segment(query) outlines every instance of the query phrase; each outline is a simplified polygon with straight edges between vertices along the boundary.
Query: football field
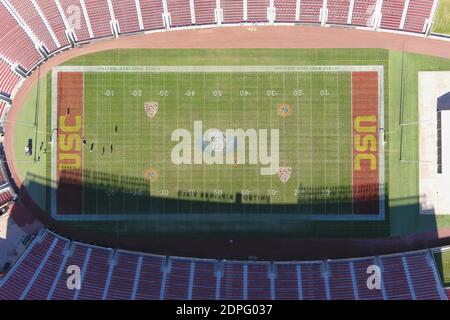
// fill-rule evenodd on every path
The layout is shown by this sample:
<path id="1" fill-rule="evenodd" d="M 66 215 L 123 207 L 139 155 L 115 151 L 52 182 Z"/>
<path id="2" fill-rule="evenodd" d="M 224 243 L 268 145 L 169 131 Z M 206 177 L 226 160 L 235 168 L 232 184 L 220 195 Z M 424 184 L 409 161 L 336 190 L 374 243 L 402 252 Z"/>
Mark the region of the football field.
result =
<path id="1" fill-rule="evenodd" d="M 51 209 L 53 217 L 62 220 L 123 220 L 173 214 L 285 214 L 319 218 L 384 216 L 384 155 L 380 132 L 383 128 L 383 66 L 354 66 L 188 67 L 113 67 L 65 66 L 54 68 L 52 79 L 52 150 L 51 173 L 56 185 L 51 194 Z"/>

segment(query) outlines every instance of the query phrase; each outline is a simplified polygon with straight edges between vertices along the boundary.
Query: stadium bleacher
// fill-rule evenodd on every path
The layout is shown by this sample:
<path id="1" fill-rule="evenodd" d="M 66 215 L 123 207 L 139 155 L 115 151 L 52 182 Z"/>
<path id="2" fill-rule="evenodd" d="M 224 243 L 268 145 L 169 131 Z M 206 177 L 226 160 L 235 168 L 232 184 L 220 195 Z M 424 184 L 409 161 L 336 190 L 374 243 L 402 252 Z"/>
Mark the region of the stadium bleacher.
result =
<path id="1" fill-rule="evenodd" d="M 266 22 L 268 21 L 267 16 L 267 9 L 270 5 L 270 1 L 268 0 L 247 0 L 247 20 L 251 22 Z"/>
<path id="2" fill-rule="evenodd" d="M 55 274 L 55 278 L 53 282 L 52 286 L 47 295 L 47 299 L 62 300 L 70 300 L 74 299 L 77 291 L 71 290 L 67 287 L 67 280 L 65 276 L 64 276 L 69 266 L 74 265 L 78 266 L 82 270 L 83 267 L 88 265 L 90 256 L 91 249 L 85 246 L 75 246 L 75 245 L 70 248 L 67 248 L 64 254 L 63 260 L 59 270 Z"/>
<path id="3" fill-rule="evenodd" d="M 69 45 L 69 41 L 65 32 L 66 31 L 66 27 L 63 20 L 61 15 L 56 5 L 56 2 L 52 1 L 44 0 L 36 0 L 37 5 L 38 5 L 45 16 L 46 19 L 49 23 L 59 42 L 61 47 L 65 47 Z"/>
<path id="4" fill-rule="evenodd" d="M 243 0 L 221 0 L 221 7 L 223 11 L 223 22 L 226 23 L 239 23 L 243 21 L 244 21 L 244 5 Z"/>
<path id="5" fill-rule="evenodd" d="M 366 283 L 368 277 L 367 266 L 377 265 L 377 260 L 373 258 L 284 263 L 224 261 L 159 256 L 118 250 L 115 255 L 112 249 L 70 241 L 44 228 L 29 245 L 24 254 L 0 282 L 0 299 L 188 299 L 249 299 L 253 300 L 290 299 L 312 299 L 316 300 L 335 299 L 383 299 L 385 294 L 385 299 L 446 299 L 445 291 L 441 286 L 429 251 L 424 251 L 379 257 L 380 267 L 382 271 L 382 290 L 369 290 Z M 70 264 L 79 266 L 81 273 L 81 290 L 68 290 L 66 283 L 68 275 L 64 272 Z"/>
<path id="6" fill-rule="evenodd" d="M 213 24 L 216 22 L 215 19 L 215 13 L 216 5 L 215 1 L 205 0 L 194 0 L 195 16 L 195 20 L 197 25 L 209 24 Z"/>
<path id="7" fill-rule="evenodd" d="M 52 285 L 54 280 L 54 276 L 58 271 L 63 259 L 63 254 L 67 241 L 56 238 L 55 237 L 56 243 L 51 251 L 49 250 L 50 254 L 47 256 L 45 263 L 28 286 L 22 293 L 21 297 L 25 299 L 31 300 L 42 300 L 46 299 L 49 291 Z"/>
<path id="8" fill-rule="evenodd" d="M 425 22 L 430 16 L 432 9 L 433 4 L 433 0 L 416 0 L 414 1 L 410 1 L 406 17 L 404 28 L 405 31 L 418 32 L 424 32 Z"/>
<path id="9" fill-rule="evenodd" d="M 4 185 L 7 181 L 6 174 L 3 168 L 3 166 L 1 166 L 0 169 L 0 185 Z M 2 104 L 0 102 L 0 108 Z"/>
<path id="10" fill-rule="evenodd" d="M 248 263 L 246 267 L 247 281 L 247 291 L 246 298 L 250 300 L 271 300 L 272 296 L 272 279 L 275 274 L 270 271 L 271 264 L 262 262 L 260 263 Z"/>
<path id="11" fill-rule="evenodd" d="M 237 262 L 223 262 L 221 267 L 220 286 L 220 298 L 226 300 L 243 300 L 245 297 L 244 292 L 244 288 L 245 290 L 249 282 L 243 281 L 248 279 L 244 275 L 244 264 Z"/>
<path id="12" fill-rule="evenodd" d="M 325 284 L 325 276 L 323 268 L 325 266 L 319 262 L 314 263 L 304 263 L 300 264 L 301 281 L 300 283 L 302 292 L 302 296 L 304 300 L 327 300 L 327 292 Z"/>
<path id="13" fill-rule="evenodd" d="M 92 28 L 94 38 L 97 38 L 111 36 L 113 35 L 110 22 L 111 22 L 111 16 L 107 1 L 108 0 L 84 0 L 87 11 Z"/>
<path id="14" fill-rule="evenodd" d="M 365 258 L 363 259 L 359 259 L 352 261 L 355 280 L 355 287 L 357 294 L 357 298 L 361 300 L 380 300 L 384 299 L 383 290 L 370 290 L 367 285 L 367 269 L 369 266 L 378 265 L 374 258 Z"/>
<path id="15" fill-rule="evenodd" d="M 327 23 L 334 24 L 347 24 L 349 12 L 350 4 L 350 0 L 328 0 L 327 4 L 328 14 Z"/>
<path id="16" fill-rule="evenodd" d="M 165 289 L 162 298 L 170 300 L 185 300 L 189 298 L 192 288 L 192 284 L 190 280 L 191 276 L 195 270 L 195 260 L 190 261 L 186 259 L 171 258 L 166 267 L 166 274 Z"/>
<path id="17" fill-rule="evenodd" d="M 110 282 L 109 289 L 105 298 L 111 300 L 129 299 L 133 294 L 134 290 L 135 278 L 137 277 L 130 277 L 130 275 L 136 274 L 138 266 L 140 260 L 138 255 L 133 253 L 118 251 L 116 256 L 115 265 L 112 273 Z"/>
<path id="18" fill-rule="evenodd" d="M 48 51 L 49 52 L 53 52 L 62 46 L 55 43 L 49 30 L 40 16 L 37 11 L 32 2 L 17 0 L 9 0 L 10 3 L 14 8 L 19 16 L 24 20 L 27 25 L 31 27 L 33 31 L 39 39 L 43 41 Z"/>
<path id="19" fill-rule="evenodd" d="M 330 298 L 334 300 L 352 300 L 356 299 L 355 294 L 355 289 L 353 285 L 353 278 L 351 270 L 351 264 L 346 261 L 337 261 L 335 262 L 331 261 L 328 265 L 329 278 L 330 294 Z"/>
<path id="20" fill-rule="evenodd" d="M 145 31 L 146 30 L 151 30 L 164 29 L 163 20 L 163 13 L 164 13 L 162 1 L 160 0 L 139 0 L 142 16 Z"/>
<path id="21" fill-rule="evenodd" d="M 103 295 L 104 295 L 107 282 L 110 268 L 114 265 L 110 263 L 112 254 L 113 253 L 111 249 L 101 248 L 92 248 L 89 260 L 84 263 L 82 271 L 86 265 L 85 271 L 82 275 L 83 284 L 80 289 L 78 299 L 85 300 L 98 300 L 103 299 Z"/>
<path id="22" fill-rule="evenodd" d="M 115 17 L 118 21 L 120 29 L 120 33 L 129 33 L 141 31 L 140 30 L 138 15 L 138 12 L 136 6 L 136 0 L 116 0 L 112 2 Z"/>
<path id="23" fill-rule="evenodd" d="M 74 31 L 77 41 L 86 41 L 94 37 L 90 35 L 88 25 L 81 6 L 80 0 L 59 0 L 62 10 L 66 16 L 68 21 L 69 27 Z"/>
<path id="24" fill-rule="evenodd" d="M 212 260 L 200 259 L 196 259 L 195 264 L 195 270 L 194 274 L 192 278 L 192 296 L 191 296 L 193 300 L 211 300 L 215 299 L 216 295 L 216 269 L 217 265 L 216 261 Z"/>
<path id="25" fill-rule="evenodd" d="M 323 1 L 313 0 L 304 0 L 300 2 L 300 22 L 307 23 L 320 23 L 320 12 L 321 10 L 323 5 Z"/>
<path id="26" fill-rule="evenodd" d="M 402 256 L 396 256 L 392 257 L 386 257 L 381 259 L 382 267 L 383 281 L 388 299 L 393 300 L 409 300 L 413 298 L 412 294 L 410 281 Z"/>
<path id="27" fill-rule="evenodd" d="M 8 273 L 0 291 L 0 299 L 19 299 L 26 296 L 25 295 L 29 285 L 33 285 L 32 279 L 34 279 L 36 274 L 40 269 L 39 267 L 44 263 L 45 265 L 47 255 L 52 252 L 59 240 L 55 235 L 47 232 L 45 232 L 32 242 L 27 251 L 20 259 L 17 266 L 17 270 L 12 273 Z"/>
<path id="28" fill-rule="evenodd" d="M 434 275 L 432 268 L 432 264 L 434 263 L 429 255 L 419 254 L 414 254 L 405 256 L 407 266 L 409 270 L 414 292 L 415 294 L 415 298 L 421 300 L 440 300 L 439 292 L 433 290 L 433 286 L 430 286 L 430 283 L 439 282 L 437 278 Z"/>
<path id="29" fill-rule="evenodd" d="M 274 4 L 276 11 L 275 23 L 276 22 L 295 22 L 296 20 L 297 1 L 295 0 L 274 0 Z"/>
<path id="30" fill-rule="evenodd" d="M 355 0 L 354 3 L 351 19 L 351 24 L 359 26 L 372 27 L 372 18 L 375 11 L 376 0 Z"/>
<path id="31" fill-rule="evenodd" d="M 38 50 L 38 43 L 42 42 L 50 54 L 70 45 L 68 34 L 72 33 L 75 42 L 83 42 L 96 38 L 113 36 L 112 19 L 116 19 L 121 33 L 132 33 L 147 30 L 165 30 L 164 21 L 164 8 L 162 0 L 110 0 L 61 0 L 55 1 L 37 0 L 33 3 L 16 0 L 9 0 L 10 5 L 18 14 L 28 29 L 21 25 L 11 14 L 5 4 L 0 4 L 0 18 L 5 26 L 0 33 L 0 54 L 13 64 L 20 64 L 27 72 L 44 59 Z M 419 33 L 425 32 L 426 21 L 430 18 L 434 0 L 424 0 L 410 1 L 406 9 L 405 1 L 387 0 L 382 2 L 381 15 L 381 28 L 407 31 Z M 193 25 L 193 21 L 198 25 L 210 25 L 217 24 L 215 11 L 218 3 L 214 0 L 167 0 L 167 6 L 171 27 L 183 27 Z M 372 27 L 377 0 L 329 0 L 326 7 L 327 13 L 326 18 L 328 24 L 339 24 L 346 25 L 350 20 L 350 25 Z M 320 23 L 324 2 L 319 0 L 286 1 L 274 0 L 273 5 L 275 23 Z M 269 0 L 248 0 L 244 9 L 244 0 L 220 0 L 220 7 L 223 23 L 264 23 L 268 22 L 268 10 L 271 4 Z M 18 78 L 8 70 L 0 59 L 0 90 L 10 93 Z"/>
<path id="32" fill-rule="evenodd" d="M 382 13 L 381 26 L 382 28 L 391 29 L 400 29 L 405 3 L 405 1 L 393 0 L 384 0 L 381 13 Z"/>
<path id="33" fill-rule="evenodd" d="M 42 60 L 42 57 L 35 47 L 33 42 L 22 28 L 4 6 L 0 4 L 0 20 L 3 26 L 0 30 L 0 53 L 13 63 L 17 63 L 27 70 L 31 70 L 36 64 Z"/>
<path id="34" fill-rule="evenodd" d="M 14 192 L 8 187 L 1 190 L 0 191 L 0 206 L 6 205 L 14 200 L 15 196 Z"/>
<path id="35" fill-rule="evenodd" d="M 135 299 L 140 300 L 160 300 L 162 292 L 161 288 L 164 287 L 164 283 L 165 281 L 163 277 L 163 265 L 165 261 L 165 257 L 160 256 L 142 255 L 142 261 L 137 284 L 136 289 Z"/>
<path id="36" fill-rule="evenodd" d="M 18 83 L 20 79 L 20 76 L 12 70 L 11 66 L 0 58 L 0 93 L 5 93 L 10 95 L 12 92 L 14 88 Z"/>
<path id="37" fill-rule="evenodd" d="M 179 27 L 192 25 L 191 13 L 190 2 L 189 0 L 167 0 L 168 11 L 170 15 L 171 19 L 171 27 Z"/>

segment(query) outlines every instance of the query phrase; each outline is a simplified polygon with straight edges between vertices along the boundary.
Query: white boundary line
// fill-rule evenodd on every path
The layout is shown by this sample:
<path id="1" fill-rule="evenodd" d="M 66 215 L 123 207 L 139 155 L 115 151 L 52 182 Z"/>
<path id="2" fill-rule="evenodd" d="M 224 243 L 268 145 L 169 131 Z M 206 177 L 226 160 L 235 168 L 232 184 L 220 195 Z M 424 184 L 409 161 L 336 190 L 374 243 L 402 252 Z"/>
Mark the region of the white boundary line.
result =
<path id="1" fill-rule="evenodd" d="M 132 73 L 136 72 L 163 73 L 199 73 L 203 72 L 210 73 L 236 73 L 265 72 L 337 72 L 372 71 L 379 72 L 383 70 L 383 66 L 377 65 L 363 65 L 359 66 L 355 65 L 334 65 L 330 66 L 326 65 L 322 66 L 318 65 L 319 66 L 60 66 L 53 68 L 53 72 L 123 72 Z"/>
<path id="2" fill-rule="evenodd" d="M 59 66 L 52 69 L 52 131 L 57 125 L 57 72 L 127 72 L 131 73 L 138 72 L 161 73 L 200 73 L 227 73 L 278 72 L 339 72 L 372 71 L 378 72 L 379 88 L 379 125 L 382 129 L 384 125 L 384 65 L 363 65 L 359 66 L 349 65 L 334 65 L 330 66 Z M 67 215 L 58 215 L 56 211 L 56 179 L 57 173 L 56 162 L 56 150 L 57 142 L 56 137 L 52 142 L 51 183 L 52 187 L 51 200 L 51 216 L 57 221 L 125 221 L 140 220 L 155 221 L 169 217 L 173 221 L 191 221 L 195 218 L 201 218 L 206 222 L 210 217 L 216 222 L 218 217 L 223 216 L 226 221 L 240 221 L 254 217 L 244 214 L 236 214 L 230 215 L 193 213 L 188 215 L 184 214 L 137 214 L 123 215 L 119 214 L 107 215 L 91 215 L 87 214 Z M 379 155 L 380 211 L 378 215 L 340 214 L 328 214 L 324 215 L 312 214 L 283 214 L 282 218 L 316 221 L 324 220 L 329 221 L 377 221 L 384 220 L 385 215 L 384 182 L 385 175 L 384 168 L 384 150 L 382 138 L 379 134 Z M 257 219 L 262 220 L 267 219 L 272 221 L 274 214 L 259 214 Z"/>
<path id="3" fill-rule="evenodd" d="M 378 139 L 379 153 L 378 157 L 379 165 L 379 198 L 380 196 L 379 205 L 379 215 L 384 221 L 385 215 L 385 163 L 384 140 L 384 130 L 382 135 L 379 129 L 378 135 Z M 384 98 L 385 100 L 384 91 L 384 70 L 385 69 L 381 68 L 378 73 L 378 100 L 379 98 L 378 107 L 379 114 L 378 118 L 379 124 L 379 128 L 384 128 Z"/>

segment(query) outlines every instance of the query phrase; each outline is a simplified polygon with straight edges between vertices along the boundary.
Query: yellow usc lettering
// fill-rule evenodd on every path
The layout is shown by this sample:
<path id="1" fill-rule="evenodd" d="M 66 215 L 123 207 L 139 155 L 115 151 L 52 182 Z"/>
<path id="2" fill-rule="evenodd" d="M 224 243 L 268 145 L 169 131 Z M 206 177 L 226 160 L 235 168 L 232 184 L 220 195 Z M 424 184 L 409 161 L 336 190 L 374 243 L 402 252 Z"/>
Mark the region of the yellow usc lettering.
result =
<path id="1" fill-rule="evenodd" d="M 70 133 L 79 132 L 81 129 L 81 116 L 76 116 L 74 117 L 75 123 L 75 125 L 71 126 L 66 124 L 68 116 L 61 116 L 59 120 L 59 126 L 61 130 L 61 131 Z"/>
<path id="2" fill-rule="evenodd" d="M 371 152 L 376 152 L 377 150 L 377 140 L 375 136 L 373 135 L 365 135 L 367 136 L 356 135 L 355 138 L 355 150 L 359 152 L 364 152 L 369 150 Z"/>
<path id="3" fill-rule="evenodd" d="M 355 118 L 354 123 L 354 130 L 358 133 L 354 135 L 354 170 L 361 170 L 361 165 L 362 161 L 368 161 L 369 163 L 370 170 L 373 171 L 377 170 L 377 158 L 375 154 L 374 154 L 377 150 L 377 141 L 376 132 L 377 124 L 376 126 L 377 117 L 372 115 L 373 116 L 359 116 Z"/>
<path id="4" fill-rule="evenodd" d="M 74 150 L 75 151 L 81 151 L 81 139 L 80 135 L 76 134 L 72 134 L 68 135 L 60 134 L 58 139 L 60 151 L 62 151 L 66 152 Z"/>
<path id="5" fill-rule="evenodd" d="M 64 170 L 79 169 L 81 168 L 81 155 L 82 143 L 80 133 L 81 128 L 82 124 L 82 120 L 81 116 L 76 116 L 72 117 L 73 121 L 73 124 L 68 124 L 69 117 L 65 116 L 59 116 L 59 126 L 58 143 L 59 153 L 58 162 L 60 171 Z"/>
<path id="6" fill-rule="evenodd" d="M 360 133 L 376 133 L 376 122 L 377 120 L 376 116 L 372 115 L 373 116 L 359 116 L 355 118 L 355 121 L 354 126 L 356 131 Z M 368 124 L 372 123 L 374 125 L 369 125 L 363 126 L 362 123 L 364 123 Z"/>

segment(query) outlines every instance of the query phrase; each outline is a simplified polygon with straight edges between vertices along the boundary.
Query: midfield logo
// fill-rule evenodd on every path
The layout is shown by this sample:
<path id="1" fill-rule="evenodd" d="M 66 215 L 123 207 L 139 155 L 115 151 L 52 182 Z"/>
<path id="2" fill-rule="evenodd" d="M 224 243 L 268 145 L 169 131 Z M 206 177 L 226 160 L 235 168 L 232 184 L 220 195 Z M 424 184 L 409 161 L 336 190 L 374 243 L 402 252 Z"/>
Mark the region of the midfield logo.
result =
<path id="1" fill-rule="evenodd" d="M 214 128 L 208 129 L 203 133 L 203 125 L 202 121 L 194 121 L 194 129 L 193 138 L 190 131 L 186 129 L 177 129 L 172 132 L 171 139 L 174 142 L 178 142 L 172 150 L 171 155 L 172 162 L 176 165 L 206 164 L 211 165 L 225 164 L 229 165 L 238 164 L 250 164 L 254 165 L 259 164 L 264 167 L 260 169 L 260 175 L 276 175 L 279 171 L 279 129 L 270 129 L 270 152 L 268 149 L 269 142 L 268 129 L 248 129 L 244 131 L 243 129 L 226 129 L 225 132 Z M 246 151 L 247 145 L 248 140 L 248 155 Z"/>

